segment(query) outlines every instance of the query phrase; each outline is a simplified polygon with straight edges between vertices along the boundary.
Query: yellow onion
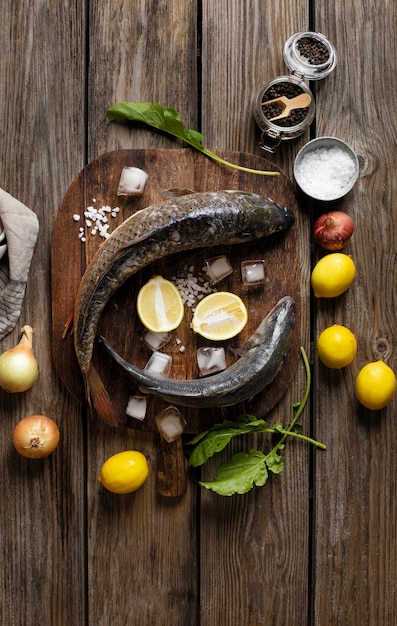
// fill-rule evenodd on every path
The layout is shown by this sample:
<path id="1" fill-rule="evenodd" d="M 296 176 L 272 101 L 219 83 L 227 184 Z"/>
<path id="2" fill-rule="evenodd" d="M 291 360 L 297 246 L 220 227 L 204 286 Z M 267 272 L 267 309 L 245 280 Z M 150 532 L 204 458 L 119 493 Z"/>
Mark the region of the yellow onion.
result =
<path id="1" fill-rule="evenodd" d="M 22 337 L 18 345 L 8 350 L 0 355 L 0 386 L 5 390 L 12 393 L 25 391 L 31 387 L 36 380 L 39 374 L 38 365 L 32 349 L 33 330 L 29 325 L 25 325 L 22 330 Z"/>
<path id="2" fill-rule="evenodd" d="M 13 444 L 18 453 L 25 457 L 33 459 L 48 457 L 58 446 L 60 435 L 57 424 L 51 419 L 42 415 L 32 415 L 23 419 L 15 426 L 12 437 Z"/>

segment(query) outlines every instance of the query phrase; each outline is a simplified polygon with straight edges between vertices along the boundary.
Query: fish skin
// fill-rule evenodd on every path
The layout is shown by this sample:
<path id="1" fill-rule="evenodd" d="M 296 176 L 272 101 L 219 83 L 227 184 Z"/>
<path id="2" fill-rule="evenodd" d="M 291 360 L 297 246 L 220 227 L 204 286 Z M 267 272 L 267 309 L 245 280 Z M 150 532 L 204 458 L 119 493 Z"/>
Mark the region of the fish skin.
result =
<path id="1" fill-rule="evenodd" d="M 295 324 L 295 302 L 291 297 L 287 296 L 280 300 L 264 319 L 242 349 L 242 356 L 232 365 L 224 371 L 204 378 L 189 380 L 179 380 L 157 377 L 128 363 L 116 352 L 105 338 L 99 335 L 98 341 L 119 366 L 141 387 L 147 392 L 167 402 L 186 407 L 207 408 L 230 406 L 250 399 L 265 388 L 273 381 L 280 369 L 284 360 Z"/>
<path id="2" fill-rule="evenodd" d="M 87 267 L 81 280 L 76 298 L 73 323 L 75 352 L 85 382 L 87 401 L 90 407 L 92 398 L 96 411 L 106 422 L 115 423 L 116 417 L 110 399 L 98 375 L 94 370 L 92 363 L 93 346 L 101 313 L 111 297 L 128 278 L 153 262 L 179 252 L 216 245 L 241 243 L 270 235 L 289 228 L 294 220 L 294 213 L 289 209 L 257 194 L 234 190 L 194 193 L 177 199 L 173 198 L 138 211 L 122 223 L 100 247 Z"/>

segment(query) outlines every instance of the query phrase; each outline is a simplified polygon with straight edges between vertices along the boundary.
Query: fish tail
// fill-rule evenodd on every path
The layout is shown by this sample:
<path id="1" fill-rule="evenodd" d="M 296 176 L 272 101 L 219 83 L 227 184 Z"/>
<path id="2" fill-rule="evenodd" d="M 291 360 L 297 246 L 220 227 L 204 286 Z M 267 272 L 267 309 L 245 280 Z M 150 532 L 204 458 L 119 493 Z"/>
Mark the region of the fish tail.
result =
<path id="1" fill-rule="evenodd" d="M 116 413 L 110 398 L 98 373 L 93 365 L 91 363 L 86 380 L 87 386 L 87 394 L 89 403 L 91 406 L 91 400 L 98 415 L 107 423 L 114 426 L 117 422 L 117 418 Z"/>

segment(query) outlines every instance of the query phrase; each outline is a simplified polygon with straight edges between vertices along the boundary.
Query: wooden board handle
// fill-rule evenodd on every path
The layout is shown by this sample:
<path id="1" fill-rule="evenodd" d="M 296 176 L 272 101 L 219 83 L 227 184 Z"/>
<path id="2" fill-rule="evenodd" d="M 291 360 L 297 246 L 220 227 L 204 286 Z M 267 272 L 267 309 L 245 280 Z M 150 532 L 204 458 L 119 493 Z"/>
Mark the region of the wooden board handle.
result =
<path id="1" fill-rule="evenodd" d="M 187 489 L 186 476 L 186 467 L 183 449 L 182 439 L 180 438 L 172 443 L 168 443 L 161 437 L 159 437 L 157 476 L 157 490 L 159 494 L 168 497 L 176 497 L 184 495 Z"/>

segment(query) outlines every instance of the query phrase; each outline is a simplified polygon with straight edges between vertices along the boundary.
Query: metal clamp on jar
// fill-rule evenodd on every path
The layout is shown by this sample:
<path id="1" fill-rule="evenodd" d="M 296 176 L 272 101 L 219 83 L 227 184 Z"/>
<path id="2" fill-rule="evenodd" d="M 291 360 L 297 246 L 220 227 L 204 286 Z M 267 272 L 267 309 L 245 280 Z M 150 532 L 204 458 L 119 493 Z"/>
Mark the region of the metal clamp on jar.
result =
<path id="1" fill-rule="evenodd" d="M 260 147 L 265 151 L 273 153 L 283 140 L 293 139 L 301 135 L 310 125 L 314 118 L 315 112 L 315 103 L 313 95 L 305 80 L 320 80 L 332 72 L 336 65 L 337 59 L 335 49 L 323 34 L 306 31 L 292 35 L 285 44 L 283 53 L 284 61 L 291 71 L 290 75 L 280 76 L 267 83 L 260 91 L 255 99 L 254 114 L 256 122 L 262 131 Z"/>

